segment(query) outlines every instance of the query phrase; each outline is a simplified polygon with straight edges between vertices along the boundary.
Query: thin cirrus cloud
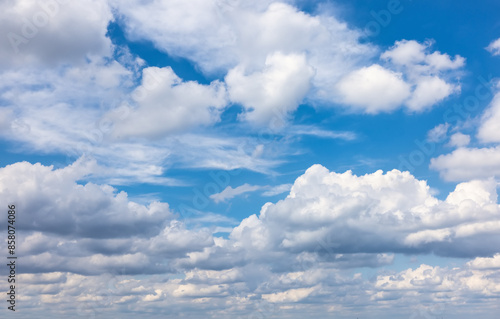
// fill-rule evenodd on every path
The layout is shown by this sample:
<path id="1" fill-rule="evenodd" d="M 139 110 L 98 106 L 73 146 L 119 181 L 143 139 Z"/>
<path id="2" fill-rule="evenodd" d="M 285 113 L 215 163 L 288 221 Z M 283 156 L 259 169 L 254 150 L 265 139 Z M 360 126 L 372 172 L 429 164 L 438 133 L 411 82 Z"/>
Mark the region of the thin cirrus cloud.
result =
<path id="1" fill-rule="evenodd" d="M 216 203 L 225 202 L 234 198 L 241 195 L 261 190 L 266 190 L 262 194 L 262 196 L 270 197 L 289 192 L 292 185 L 290 184 L 283 184 L 272 187 L 273 186 L 267 186 L 251 185 L 247 183 L 234 188 L 230 186 L 228 186 L 223 190 L 219 193 L 213 194 L 209 197 Z"/>
<path id="2" fill-rule="evenodd" d="M 242 185 L 235 188 L 233 188 L 230 186 L 227 187 L 219 193 L 214 194 L 210 195 L 210 198 L 216 203 L 223 202 L 231 199 L 237 196 L 247 193 L 256 191 L 260 189 L 262 187 L 255 185 L 250 185 L 246 183 Z"/>

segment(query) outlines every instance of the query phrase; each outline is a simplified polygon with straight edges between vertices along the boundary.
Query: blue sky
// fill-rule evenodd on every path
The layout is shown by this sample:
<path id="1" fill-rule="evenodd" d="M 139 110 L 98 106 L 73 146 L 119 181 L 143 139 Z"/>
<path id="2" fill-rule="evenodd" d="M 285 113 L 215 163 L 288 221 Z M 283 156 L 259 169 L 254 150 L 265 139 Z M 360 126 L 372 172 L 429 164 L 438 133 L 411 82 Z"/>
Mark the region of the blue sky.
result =
<path id="1" fill-rule="evenodd" d="M 0 202 L 16 204 L 20 277 L 17 317 L 27 319 L 44 312 L 46 317 L 151 318 L 298 318 L 313 315 L 319 318 L 496 318 L 500 295 L 500 209 L 497 196 L 500 174 L 500 3 L 492 0 L 478 2 L 442 0 L 268 1 L 215 0 L 47 1 L 16 0 L 0 4 L 0 184 Z"/>

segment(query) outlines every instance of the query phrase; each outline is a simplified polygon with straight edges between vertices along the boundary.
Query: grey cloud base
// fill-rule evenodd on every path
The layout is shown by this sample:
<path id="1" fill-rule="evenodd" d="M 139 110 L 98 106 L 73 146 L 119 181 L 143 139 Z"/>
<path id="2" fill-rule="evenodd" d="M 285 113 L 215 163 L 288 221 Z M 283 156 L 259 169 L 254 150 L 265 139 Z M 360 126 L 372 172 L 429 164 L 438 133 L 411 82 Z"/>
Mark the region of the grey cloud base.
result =
<path id="1" fill-rule="evenodd" d="M 409 172 L 389 171 L 357 176 L 348 171 L 342 174 L 331 172 L 319 165 L 313 166 L 295 181 L 288 196 L 279 202 L 264 204 L 259 215 L 249 216 L 233 229 L 227 239 L 213 236 L 207 229 L 187 229 L 166 204 L 156 202 L 146 206 L 131 202 L 123 192 L 117 194 L 111 186 L 77 182 L 94 167 L 83 159 L 70 166 L 60 169 L 24 162 L 0 168 L 0 199 L 18 203 L 20 236 L 23 256 L 24 303 L 31 305 L 50 302 L 60 305 L 56 313 L 72 313 L 66 306 L 83 300 L 90 308 L 103 313 L 128 309 L 140 312 L 146 309 L 176 309 L 196 317 L 207 311 L 210 317 L 229 317 L 262 307 L 285 316 L 293 309 L 313 309 L 346 315 L 365 302 L 374 301 L 398 304 L 409 302 L 416 294 L 423 302 L 430 297 L 439 306 L 445 294 L 453 294 L 457 304 L 470 294 L 487 296 L 500 295 L 500 265 L 498 253 L 500 214 L 495 185 L 492 181 L 474 181 L 460 184 L 443 202 L 432 196 L 427 182 L 416 180 Z M 423 265 L 397 273 L 387 270 L 378 273 L 374 282 L 351 270 L 361 267 L 389 268 L 398 253 L 451 255 L 469 258 L 469 263 L 454 269 Z M 487 298 L 480 303 L 486 306 L 492 300 Z M 484 245 L 486 237 L 490 245 Z"/>

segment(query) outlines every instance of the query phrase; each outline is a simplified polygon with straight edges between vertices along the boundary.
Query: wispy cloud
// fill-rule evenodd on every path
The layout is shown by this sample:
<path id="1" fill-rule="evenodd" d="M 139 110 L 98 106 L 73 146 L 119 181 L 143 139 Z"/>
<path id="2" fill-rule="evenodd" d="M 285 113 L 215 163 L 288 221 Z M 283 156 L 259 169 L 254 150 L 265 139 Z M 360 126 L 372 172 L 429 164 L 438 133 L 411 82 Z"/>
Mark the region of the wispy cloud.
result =
<path id="1" fill-rule="evenodd" d="M 250 185 L 246 183 L 242 185 L 235 188 L 233 188 L 230 186 L 226 187 L 222 192 L 215 194 L 210 195 L 210 198 L 213 199 L 215 203 L 223 202 L 243 194 L 256 191 L 262 188 L 261 186 L 251 185 Z"/>
<path id="2" fill-rule="evenodd" d="M 271 187 L 267 187 L 270 188 L 261 194 L 264 196 L 269 196 L 269 197 L 281 194 L 287 192 L 289 192 L 292 186 L 292 184 L 283 184 L 275 186 Z"/>
<path id="3" fill-rule="evenodd" d="M 355 140 L 357 137 L 356 133 L 347 131 L 338 131 L 326 130 L 313 126 L 308 126 L 298 125 L 292 127 L 289 131 L 290 134 L 303 135 L 315 136 L 320 138 L 339 139 L 350 141 Z"/>

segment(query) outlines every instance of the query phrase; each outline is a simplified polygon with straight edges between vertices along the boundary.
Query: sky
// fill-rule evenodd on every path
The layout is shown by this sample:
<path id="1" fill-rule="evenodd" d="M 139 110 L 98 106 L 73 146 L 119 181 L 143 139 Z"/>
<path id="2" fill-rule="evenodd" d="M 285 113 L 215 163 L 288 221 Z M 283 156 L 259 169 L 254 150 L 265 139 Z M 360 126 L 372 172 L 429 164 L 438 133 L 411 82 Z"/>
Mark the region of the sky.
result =
<path id="1" fill-rule="evenodd" d="M 500 3 L 495 0 L 354 0 L 350 1 L 260 0 L 79 0 L 4 0 L 0 4 L 0 202 L 5 212 L 0 219 L 2 258 L 7 261 L 7 205 L 16 206 L 16 312 L 10 311 L 6 300 L 2 302 L 1 318 L 305 318 L 461 318 L 495 319 L 500 311 L 500 208 L 498 197 L 500 170 Z M 0 267 L 2 291 L 8 292 L 8 266 Z"/>

